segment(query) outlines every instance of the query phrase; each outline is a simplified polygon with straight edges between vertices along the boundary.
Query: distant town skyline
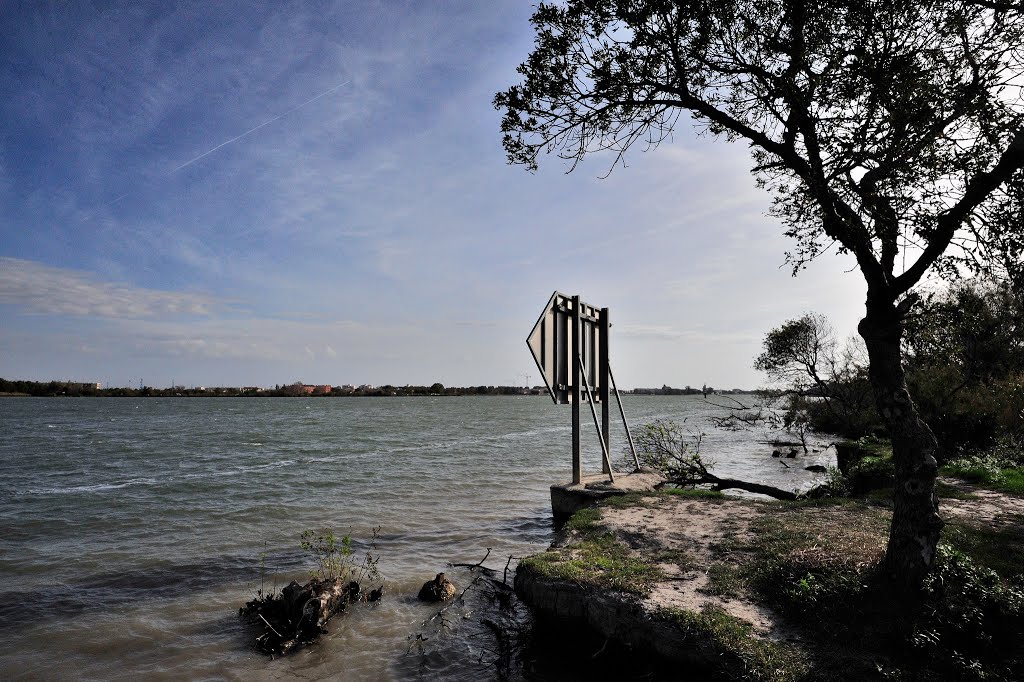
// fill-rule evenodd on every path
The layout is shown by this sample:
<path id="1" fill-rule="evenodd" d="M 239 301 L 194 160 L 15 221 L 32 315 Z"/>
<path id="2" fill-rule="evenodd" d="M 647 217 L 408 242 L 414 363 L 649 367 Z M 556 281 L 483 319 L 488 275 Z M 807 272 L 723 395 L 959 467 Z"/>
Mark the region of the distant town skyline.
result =
<path id="1" fill-rule="evenodd" d="M 766 332 L 812 310 L 829 316 L 840 338 L 853 333 L 863 312 L 864 286 L 849 257 L 828 252 L 794 279 L 782 261 L 791 244 L 767 212 L 770 200 L 752 181 L 747 148 L 698 137 L 682 120 L 673 141 L 650 153 L 634 152 L 605 179 L 612 157 L 594 156 L 573 172 L 553 158 L 532 174 L 506 164 L 492 96 L 518 79 L 515 70 L 533 43 L 529 2 L 458 0 L 446 3 L 136 3 L 107 8 L 73 4 L 0 4 L 0 119 L 6 132 L 0 144 L 0 377 L 16 379 L 229 386 L 336 379 L 355 384 L 505 385 L 526 375 L 539 382 L 525 339 L 544 303 L 556 289 L 612 310 L 611 362 L 622 386 L 708 385 L 753 388 L 765 381 L 751 366 Z"/>

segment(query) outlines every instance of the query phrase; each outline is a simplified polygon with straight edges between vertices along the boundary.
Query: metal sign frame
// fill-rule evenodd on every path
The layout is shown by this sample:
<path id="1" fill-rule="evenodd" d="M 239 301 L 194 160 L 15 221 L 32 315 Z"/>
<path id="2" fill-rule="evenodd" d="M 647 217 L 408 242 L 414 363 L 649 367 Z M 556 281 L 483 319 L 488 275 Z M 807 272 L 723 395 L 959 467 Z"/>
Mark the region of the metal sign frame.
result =
<path id="1" fill-rule="evenodd" d="M 599 308 L 583 302 L 579 296 L 568 296 L 555 290 L 542 311 L 526 341 L 554 404 L 570 404 L 572 409 L 572 429 L 573 483 L 578 485 L 582 480 L 580 449 L 580 407 L 582 402 L 589 402 L 602 449 L 602 472 L 614 481 L 610 460 L 610 391 L 613 384 L 609 359 L 610 318 L 608 308 Z M 629 434 L 617 388 L 615 393 L 627 432 Z M 599 425 L 594 403 L 601 403 L 601 419 Z"/>

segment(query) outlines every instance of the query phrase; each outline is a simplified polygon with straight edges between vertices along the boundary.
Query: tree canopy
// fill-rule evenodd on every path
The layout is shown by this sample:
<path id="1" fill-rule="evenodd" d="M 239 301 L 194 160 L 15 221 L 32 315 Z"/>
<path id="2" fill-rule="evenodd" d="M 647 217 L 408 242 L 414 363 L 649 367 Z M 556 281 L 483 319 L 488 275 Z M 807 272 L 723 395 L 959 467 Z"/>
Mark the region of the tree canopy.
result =
<path id="1" fill-rule="evenodd" d="M 787 257 L 796 269 L 832 245 L 854 254 L 866 279 L 893 299 L 907 292 L 932 265 L 947 271 L 993 263 L 1017 268 L 1024 250 L 1020 226 L 1024 219 L 1024 99 L 1024 24 L 1018 4 L 904 0 L 887 2 L 774 0 L 688 1 L 571 0 L 563 5 L 542 3 L 532 18 L 537 34 L 535 49 L 519 69 L 525 80 L 496 96 L 494 105 L 503 110 L 504 144 L 511 162 L 536 169 L 539 154 L 553 152 L 575 163 L 592 151 L 611 150 L 616 161 L 636 142 L 655 147 L 670 137 L 685 112 L 703 133 L 751 143 L 756 181 L 774 194 L 774 211 L 798 245 Z"/>

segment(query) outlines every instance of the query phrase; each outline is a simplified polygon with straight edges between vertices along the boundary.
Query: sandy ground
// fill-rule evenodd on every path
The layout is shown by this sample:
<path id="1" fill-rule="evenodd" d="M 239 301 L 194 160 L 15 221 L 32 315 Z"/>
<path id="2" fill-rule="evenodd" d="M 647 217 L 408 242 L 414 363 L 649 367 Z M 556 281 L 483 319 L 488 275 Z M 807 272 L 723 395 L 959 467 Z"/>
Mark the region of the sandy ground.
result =
<path id="1" fill-rule="evenodd" d="M 622 538 L 634 549 L 649 555 L 664 551 L 684 550 L 693 560 L 694 569 L 685 571 L 675 564 L 660 564 L 668 579 L 656 584 L 647 600 L 651 608 L 676 607 L 698 612 L 707 604 L 718 606 L 728 613 L 751 623 L 760 636 L 791 639 L 794 635 L 782 627 L 780 621 L 771 610 L 745 600 L 722 597 L 706 593 L 708 582 L 707 567 L 716 560 L 714 548 L 718 545 L 748 538 L 750 522 L 761 514 L 765 506 L 759 502 L 727 499 L 717 502 L 671 497 L 643 498 L 646 506 L 627 508 L 606 508 L 602 510 L 602 523 Z"/>
<path id="2" fill-rule="evenodd" d="M 698 612 L 706 604 L 719 607 L 728 613 L 751 623 L 759 635 L 773 639 L 798 639 L 771 610 L 741 598 L 732 598 L 709 594 L 707 569 L 712 563 L 728 561 L 726 546 L 743 543 L 751 535 L 750 524 L 769 507 L 758 501 L 727 498 L 718 502 L 680 497 L 645 497 L 644 506 L 602 509 L 602 524 L 614 532 L 633 549 L 648 556 L 668 551 L 685 551 L 693 560 L 693 569 L 683 570 L 675 563 L 658 564 L 668 578 L 656 584 L 647 600 L 649 608 L 676 607 Z M 956 479 L 941 479 L 946 483 L 974 497 L 964 500 L 943 498 L 939 504 L 943 518 L 959 518 L 971 524 L 997 529 L 1024 524 L 1024 498 L 1010 496 L 994 491 L 979 489 Z"/>

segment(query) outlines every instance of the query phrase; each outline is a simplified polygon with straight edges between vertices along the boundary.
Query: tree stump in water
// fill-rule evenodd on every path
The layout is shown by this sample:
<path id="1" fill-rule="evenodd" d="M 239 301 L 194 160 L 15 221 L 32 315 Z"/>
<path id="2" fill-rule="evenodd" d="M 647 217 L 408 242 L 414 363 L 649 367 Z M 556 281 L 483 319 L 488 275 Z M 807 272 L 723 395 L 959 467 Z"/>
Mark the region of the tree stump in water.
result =
<path id="1" fill-rule="evenodd" d="M 239 611 L 239 615 L 246 618 L 254 625 L 263 629 L 263 633 L 256 637 L 255 646 L 259 651 L 272 655 L 283 655 L 315 640 L 326 631 L 326 623 L 334 615 L 345 610 L 348 604 L 363 600 L 361 588 L 358 582 L 339 579 L 324 580 L 313 578 L 303 586 L 293 581 L 277 595 L 261 594 L 248 602 Z M 379 599 L 383 591 L 383 586 L 370 592 Z"/>

